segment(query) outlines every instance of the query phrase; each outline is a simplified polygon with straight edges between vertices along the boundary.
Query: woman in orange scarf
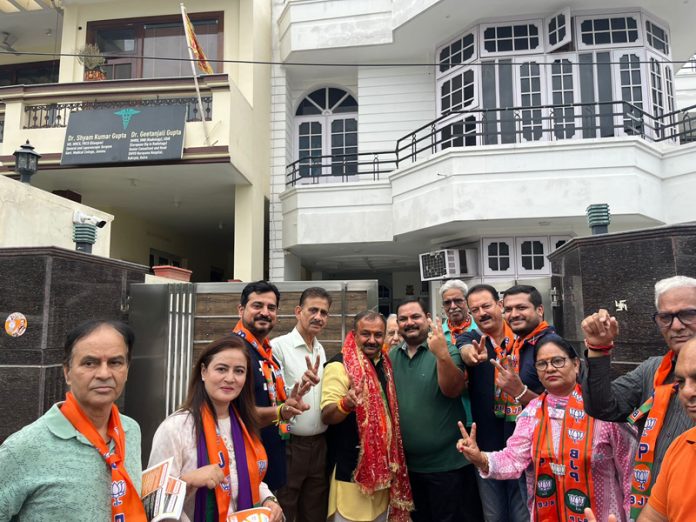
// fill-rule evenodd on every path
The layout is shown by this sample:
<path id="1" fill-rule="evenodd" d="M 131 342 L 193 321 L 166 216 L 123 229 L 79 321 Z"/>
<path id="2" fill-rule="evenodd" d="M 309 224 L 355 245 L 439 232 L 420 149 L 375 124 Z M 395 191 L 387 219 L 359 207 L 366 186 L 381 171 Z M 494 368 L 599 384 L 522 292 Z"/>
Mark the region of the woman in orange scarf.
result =
<path id="1" fill-rule="evenodd" d="M 206 522 L 225 522 L 229 513 L 262 505 L 271 509 L 271 522 L 280 522 L 283 518 L 282 510 L 263 480 L 267 467 L 267 456 L 258 436 L 259 424 L 255 411 L 253 391 L 253 374 L 250 367 L 250 356 L 240 336 L 232 335 L 213 342 L 204 349 L 193 369 L 187 397 L 181 409 L 163 421 L 154 436 L 150 460 L 151 466 L 173 456 L 172 473 L 186 482 L 188 487 L 182 521 Z"/>
<path id="2" fill-rule="evenodd" d="M 460 423 L 462 437 L 456 446 L 479 470 L 483 478 L 502 479 L 515 479 L 526 471 L 528 503 L 532 522 L 586 521 L 584 509 L 591 508 L 597 515 L 599 520 L 606 521 L 610 513 L 618 513 L 620 522 L 628 520 L 631 473 L 635 441 L 635 432 L 625 424 L 600 421 L 588 416 L 584 410 L 582 396 L 577 380 L 580 363 L 573 346 L 557 335 L 547 335 L 536 347 L 535 366 L 546 391 L 531 401 L 518 417 L 515 430 L 502 451 L 481 452 L 476 444 L 475 423 L 469 435 Z"/>

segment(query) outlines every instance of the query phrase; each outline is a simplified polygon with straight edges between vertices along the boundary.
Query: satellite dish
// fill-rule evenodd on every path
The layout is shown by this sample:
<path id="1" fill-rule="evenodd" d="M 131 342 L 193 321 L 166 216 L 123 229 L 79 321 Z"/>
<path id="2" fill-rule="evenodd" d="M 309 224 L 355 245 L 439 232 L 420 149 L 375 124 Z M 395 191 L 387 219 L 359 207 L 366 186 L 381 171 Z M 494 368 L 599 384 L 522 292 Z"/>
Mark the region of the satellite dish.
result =
<path id="1" fill-rule="evenodd" d="M 21 53 L 15 49 L 13 45 L 18 39 L 18 37 L 11 34 L 7 32 L 0 32 L 0 39 L 1 37 L 0 45 L 0 49 L 9 52 L 19 55 Z"/>

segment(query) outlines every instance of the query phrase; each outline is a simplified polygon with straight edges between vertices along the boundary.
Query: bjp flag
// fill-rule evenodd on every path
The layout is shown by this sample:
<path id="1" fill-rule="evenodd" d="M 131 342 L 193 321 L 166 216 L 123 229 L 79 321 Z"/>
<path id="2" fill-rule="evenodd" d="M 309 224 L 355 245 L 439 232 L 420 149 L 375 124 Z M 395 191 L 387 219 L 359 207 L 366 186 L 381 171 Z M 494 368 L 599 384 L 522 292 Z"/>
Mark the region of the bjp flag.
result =
<path id="1" fill-rule="evenodd" d="M 202 72 L 208 74 L 214 74 L 214 71 L 207 59 L 199 42 L 195 34 L 193 26 L 186 12 L 184 11 L 182 5 L 182 14 L 185 28 L 185 32 L 188 46 L 191 51 L 193 58 Z"/>

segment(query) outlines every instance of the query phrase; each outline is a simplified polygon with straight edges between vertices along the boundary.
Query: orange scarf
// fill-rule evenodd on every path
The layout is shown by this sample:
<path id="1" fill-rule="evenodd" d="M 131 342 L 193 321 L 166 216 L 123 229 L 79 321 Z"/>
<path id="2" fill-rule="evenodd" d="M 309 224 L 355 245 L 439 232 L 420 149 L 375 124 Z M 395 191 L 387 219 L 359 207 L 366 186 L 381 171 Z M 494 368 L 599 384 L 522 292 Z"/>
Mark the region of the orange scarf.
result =
<path id="1" fill-rule="evenodd" d="M 677 354 L 670 350 L 663 358 L 654 376 L 654 391 L 652 396 L 629 416 L 628 422 L 633 424 L 648 414 L 640 439 L 633 469 L 631 503 L 631 519 L 636 520 L 642 509 L 647 503 L 653 483 L 652 469 L 654 464 L 656 441 L 662 427 L 667 410 L 672 396 L 676 390 L 676 384 L 664 384 L 672 369 Z"/>
<path id="2" fill-rule="evenodd" d="M 106 443 L 80 406 L 72 393 L 68 392 L 66 396 L 66 400 L 61 406 L 61 412 L 77 431 L 81 433 L 95 448 L 104 459 L 111 473 L 112 484 L 111 488 L 112 504 L 112 520 L 122 522 L 146 522 L 147 519 L 139 493 L 135 487 L 125 467 L 126 445 L 125 433 L 121 424 L 119 412 L 116 404 L 112 405 L 106 433 L 114 443 L 114 450 L 112 454 Z"/>
<path id="3" fill-rule="evenodd" d="M 509 352 L 508 347 L 512 347 L 515 339 L 515 335 L 506 321 L 503 321 L 503 327 L 504 331 L 503 338 L 499 346 L 491 336 L 483 335 L 480 342 L 481 345 L 486 346 L 487 337 L 490 337 L 492 343 L 496 354 L 496 360 L 502 365 L 504 360 L 508 357 Z M 498 417 L 506 417 L 506 412 L 517 406 L 514 402 L 514 398 L 504 393 L 496 384 L 494 387 L 494 414 Z M 500 371 L 496 368 L 494 370 L 494 383 L 497 379 Z M 515 370 L 519 375 L 519 366 Z M 519 408 L 518 415 L 522 408 Z"/>
<path id="4" fill-rule="evenodd" d="M 541 404 L 536 413 L 537 424 L 533 436 L 535 483 L 535 499 L 534 503 L 535 519 L 541 522 L 577 520 L 585 520 L 584 509 L 595 505 L 593 480 L 591 470 L 592 447 L 594 432 L 594 419 L 585 413 L 580 385 L 576 385 L 568 400 L 564 414 L 558 454 L 554 451 L 551 423 L 547 410 L 546 391 L 540 396 Z"/>
<path id="5" fill-rule="evenodd" d="M 377 491 L 389 488 L 389 522 L 408 522 L 409 514 L 414 508 L 401 437 L 397 399 L 391 362 L 384 347 L 381 354 L 383 368 L 387 383 L 386 398 L 388 409 L 385 403 L 383 391 L 375 368 L 355 342 L 353 331 L 349 332 L 342 349 L 343 360 L 346 371 L 354 383 L 365 382 L 362 398 L 355 410 L 360 442 L 358 462 L 353 474 L 353 479 L 363 494 L 371 496 Z"/>
<path id="6" fill-rule="evenodd" d="M 448 321 L 448 326 L 450 330 L 451 334 L 451 339 L 453 340 L 452 344 L 456 344 L 455 338 L 468 330 L 472 323 L 471 315 L 467 314 L 466 318 L 461 324 L 456 326 L 452 324 Z"/>
<path id="7" fill-rule="evenodd" d="M 235 415 L 243 432 L 245 453 L 253 504 L 257 505 L 260 501 L 259 494 L 259 487 L 267 468 L 267 456 L 264 448 L 258 438 L 251 436 L 234 406 L 230 404 L 230 415 Z M 217 424 L 208 406 L 204 405 L 201 410 L 204 436 L 209 462 L 218 464 L 222 468 L 225 477 L 230 477 L 229 464 L 229 454 L 217 427 Z M 214 490 L 217 507 L 219 522 L 226 522 L 231 496 L 230 482 L 219 484 Z"/>
<path id="8" fill-rule="evenodd" d="M 281 367 L 272 354 L 272 348 L 267 338 L 260 343 L 256 338 L 243 324 L 241 318 L 234 328 L 233 333 L 240 336 L 253 346 L 261 358 L 261 368 L 265 380 L 270 403 L 271 407 L 276 407 L 285 402 L 287 398 L 284 379 Z M 289 425 L 287 421 L 280 421 L 278 424 L 280 434 L 283 439 L 289 437 Z"/>

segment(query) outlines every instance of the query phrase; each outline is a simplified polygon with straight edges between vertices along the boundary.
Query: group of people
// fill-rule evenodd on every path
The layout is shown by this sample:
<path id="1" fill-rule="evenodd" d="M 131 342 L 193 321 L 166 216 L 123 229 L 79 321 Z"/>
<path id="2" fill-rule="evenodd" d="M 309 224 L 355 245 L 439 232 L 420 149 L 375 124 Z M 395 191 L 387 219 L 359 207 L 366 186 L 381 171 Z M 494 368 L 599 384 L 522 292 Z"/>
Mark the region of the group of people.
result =
<path id="1" fill-rule="evenodd" d="M 419 298 L 407 298 L 388 319 L 373 310 L 358 313 L 339 353 L 329 359 L 318 339 L 330 316 L 332 297 L 321 287 L 306 288 L 295 308 L 296 326 L 290 333 L 271 339 L 281 295 L 274 285 L 263 280 L 245 285 L 238 307 L 239 319 L 226 336 L 205 346 L 196 360 L 184 403 L 157 428 L 152 444 L 149 465 L 172 458 L 172 473 L 188 484 L 182 520 L 224 522 L 230 513 L 256 506 L 268 507 L 271 522 L 360 521 L 432 522 L 488 521 L 685 521 L 693 519 L 696 489 L 689 486 L 688 474 L 696 462 L 696 279 L 677 276 L 656 283 L 654 321 L 667 344 L 664 354 L 647 359 L 634 370 L 611 381 L 610 354 L 620 340 L 617 320 L 603 309 L 583 319 L 584 355 L 546 323 L 540 294 L 533 286 L 517 285 L 500 294 L 484 283 L 468 288 L 461 280 L 446 281 L 439 290 L 446 319 L 432 318 Z M 0 520 L 146 521 L 140 497 L 141 457 L 139 426 L 114 405 L 126 383 L 134 339 L 129 326 L 115 321 L 89 321 L 68 333 L 62 369 L 70 392 L 41 418 L 8 438 L 0 447 Z"/>

